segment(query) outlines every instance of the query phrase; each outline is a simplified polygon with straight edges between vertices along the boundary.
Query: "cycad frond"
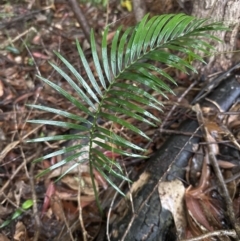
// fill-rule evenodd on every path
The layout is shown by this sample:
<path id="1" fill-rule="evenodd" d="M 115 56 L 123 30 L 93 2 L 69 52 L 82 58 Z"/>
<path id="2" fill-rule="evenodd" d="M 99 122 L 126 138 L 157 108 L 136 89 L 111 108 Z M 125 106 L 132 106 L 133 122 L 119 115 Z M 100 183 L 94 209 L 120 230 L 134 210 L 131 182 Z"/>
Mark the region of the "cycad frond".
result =
<path id="1" fill-rule="evenodd" d="M 121 172 L 120 166 L 96 148 L 96 146 L 115 153 L 132 157 L 140 157 L 142 154 L 134 154 L 127 150 L 133 149 L 140 153 L 145 150 L 130 142 L 123 137 L 97 124 L 99 118 L 116 123 L 148 139 L 146 134 L 134 125 L 119 117 L 120 114 L 154 126 L 160 120 L 141 106 L 149 106 L 160 111 L 163 104 L 146 91 L 143 86 L 166 97 L 164 93 L 173 91 L 161 78 L 166 79 L 175 84 L 174 79 L 163 70 L 152 64 L 151 60 L 156 61 L 185 72 L 195 70 L 185 58 L 181 58 L 172 52 L 180 52 L 193 59 L 204 62 L 199 52 L 207 54 L 214 48 L 203 39 L 218 40 L 208 31 L 222 30 L 226 29 L 220 23 L 206 24 L 206 20 L 199 19 L 181 14 L 169 14 L 150 18 L 146 15 L 137 26 L 123 31 L 120 27 L 116 32 L 109 50 L 107 42 L 108 28 L 103 33 L 101 48 L 101 56 L 98 55 L 94 35 L 91 31 L 91 50 L 97 76 L 94 75 L 78 41 L 76 43 L 79 55 L 87 76 L 88 80 L 84 79 L 74 67 L 62 56 L 58 52 L 56 54 L 69 70 L 74 79 L 54 64 L 50 63 L 53 68 L 63 77 L 76 92 L 81 100 L 75 98 L 62 88 L 45 78 L 38 76 L 41 80 L 49 85 L 61 94 L 84 113 L 92 117 L 91 121 L 65 111 L 37 105 L 31 105 L 32 107 L 57 114 L 85 124 L 84 125 L 75 123 L 43 120 L 33 120 L 29 122 L 59 126 L 84 131 L 84 135 L 70 135 L 40 138 L 32 141 L 48 141 L 76 139 L 86 139 L 86 131 L 90 143 L 78 145 L 49 154 L 39 160 L 75 150 L 79 151 L 54 166 L 49 171 L 77 157 L 79 163 L 86 161 L 85 156 L 81 160 L 81 155 L 86 155 L 84 147 L 89 149 L 87 159 L 90 165 L 90 169 L 95 168 L 106 178 L 108 182 L 114 185 L 105 171 L 122 178 L 126 178 Z M 173 50 L 169 53 L 168 49 Z"/>

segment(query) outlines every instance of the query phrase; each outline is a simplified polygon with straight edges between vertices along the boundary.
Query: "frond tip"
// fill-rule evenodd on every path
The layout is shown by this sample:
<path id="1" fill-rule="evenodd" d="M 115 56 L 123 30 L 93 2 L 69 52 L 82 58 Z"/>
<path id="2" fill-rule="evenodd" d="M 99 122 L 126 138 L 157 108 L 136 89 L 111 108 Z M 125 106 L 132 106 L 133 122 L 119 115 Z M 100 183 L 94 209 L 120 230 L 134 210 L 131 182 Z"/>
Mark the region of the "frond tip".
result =
<path id="1" fill-rule="evenodd" d="M 78 41 L 76 43 L 79 56 L 85 71 L 83 77 L 76 68 L 57 52 L 56 54 L 66 67 L 69 72 L 64 72 L 61 68 L 52 63 L 51 65 L 69 84 L 78 94 L 79 98 L 74 97 L 58 85 L 42 77 L 38 76 L 41 80 L 56 90 L 83 113 L 81 117 L 65 111 L 43 106 L 33 105 L 31 107 L 57 114 L 71 119 L 74 123 L 66 122 L 39 120 L 32 120 L 31 123 L 52 125 L 79 130 L 79 136 L 71 135 L 52 137 L 38 138 L 34 141 L 52 141 L 61 139 L 66 140 L 75 139 L 82 140 L 87 135 L 89 143 L 83 142 L 72 147 L 75 151 L 79 146 L 78 155 L 72 154 L 71 158 L 67 158 L 56 166 L 65 165 L 68 160 L 77 163 L 81 163 L 87 159 L 85 153 L 81 160 L 81 153 L 89 152 L 88 158 L 91 174 L 93 174 L 93 168 L 99 171 L 113 187 L 120 191 L 112 182 L 106 172 L 126 180 L 119 164 L 104 154 L 104 150 L 131 157 L 141 157 L 145 150 L 120 135 L 98 124 L 99 119 L 117 124 L 145 138 L 150 138 L 137 127 L 125 120 L 131 118 L 150 125 L 155 126 L 160 120 L 150 112 L 146 110 L 145 105 L 161 112 L 162 104 L 156 97 L 151 95 L 150 90 L 166 98 L 166 93 L 172 91 L 167 82 L 175 83 L 174 79 L 155 62 L 161 63 L 163 67 L 170 66 L 187 73 L 189 71 L 196 71 L 192 65 L 187 60 L 186 56 L 193 60 L 204 61 L 199 53 L 208 54 L 214 49 L 206 40 L 219 40 L 208 31 L 227 30 L 221 23 L 207 24 L 207 20 L 181 14 L 168 14 L 149 18 L 148 14 L 136 26 L 123 31 L 121 27 L 117 30 L 111 44 L 107 43 L 108 27 L 103 33 L 101 48 L 101 56 L 99 56 L 93 31 L 91 31 L 91 48 L 92 56 L 95 67 L 94 72 L 90 66 Z M 91 121 L 82 117 L 84 114 L 90 117 Z M 186 55 L 182 58 L 178 56 L 179 52 Z M 45 155 L 46 158 L 60 152 Z M 137 154 L 132 153 L 133 148 Z M 71 149 L 67 148 L 66 152 Z M 84 131 L 84 135 L 80 134 Z"/>

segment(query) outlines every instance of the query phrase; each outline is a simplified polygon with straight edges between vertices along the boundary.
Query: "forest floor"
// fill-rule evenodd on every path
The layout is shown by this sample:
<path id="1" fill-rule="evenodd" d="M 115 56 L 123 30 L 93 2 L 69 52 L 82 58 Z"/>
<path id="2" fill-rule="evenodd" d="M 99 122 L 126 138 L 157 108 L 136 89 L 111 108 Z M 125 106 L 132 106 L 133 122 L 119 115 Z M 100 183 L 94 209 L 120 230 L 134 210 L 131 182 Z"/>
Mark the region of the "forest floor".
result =
<path id="1" fill-rule="evenodd" d="M 86 229 L 88 236 L 88 240 L 93 240 L 98 236 L 102 220 L 95 202 L 94 194 L 91 187 L 87 187 L 81 201 L 81 207 L 79 207 L 77 199 L 71 199 L 70 181 L 74 178 L 69 176 L 64 179 L 65 184 L 58 188 L 58 195 L 50 176 L 36 177 L 39 173 L 58 160 L 49 159 L 36 163 L 32 163 L 35 159 L 57 150 L 65 144 L 61 142 L 25 143 L 28 139 L 66 133 L 70 131 L 63 128 L 44 125 L 34 125 L 26 121 L 36 119 L 42 119 L 64 121 L 63 117 L 30 108 L 26 104 L 38 104 L 65 110 L 69 110 L 73 113 L 80 115 L 79 110 L 66 101 L 61 95 L 42 82 L 36 75 L 49 79 L 77 98 L 77 95 L 49 64 L 49 61 L 56 64 L 61 68 L 65 68 L 53 52 L 54 50 L 60 53 L 82 73 L 83 70 L 74 40 L 78 39 L 91 66 L 91 61 L 89 44 L 71 9 L 65 0 L 55 0 L 53 4 L 48 5 L 46 1 L 14 1 L 10 0 L 0 6 L 0 135 L 0 226 L 0 241 L 60 240 L 63 233 L 70 234 L 63 240 L 83 240 L 82 230 Z M 126 28 L 135 24 L 133 12 L 129 12 L 120 2 L 112 0 L 106 8 L 89 4 L 80 4 L 89 24 L 93 28 L 97 41 L 101 39 L 104 28 L 109 25 L 108 39 L 111 40 L 118 26 L 122 25 Z M 168 129 L 177 130 L 179 124 L 178 115 L 182 108 L 175 108 L 171 116 L 166 119 L 167 115 L 176 101 L 192 83 L 191 77 L 173 70 L 172 74 L 179 86 L 174 88 L 176 96 L 168 95 L 169 99 L 165 106 L 164 112 L 156 115 L 164 121 Z M 162 143 L 168 134 L 167 130 L 156 138 L 157 128 L 142 126 L 143 130 L 154 140 L 151 144 L 140 138 L 131 140 L 135 143 L 147 147 L 149 157 Z M 176 13 L 182 11 L 177 5 L 172 5 L 169 0 L 164 4 L 155 0 L 147 0 L 147 11 L 153 15 L 167 13 Z M 199 89 L 195 87 L 181 101 L 182 105 L 187 105 Z M 141 164 L 136 164 L 129 159 L 125 160 L 136 172 Z M 89 174 L 86 170 L 84 182 L 89 184 Z M 99 185 L 101 190 L 107 184 L 103 180 Z M 78 218 L 83 221 L 84 225 L 80 226 Z M 48 199 L 49 193 L 54 194 Z M 82 211 L 80 219 L 79 210 Z M 188 117 L 186 113 L 183 119 Z M 109 204 L 105 204 L 107 210 Z"/>

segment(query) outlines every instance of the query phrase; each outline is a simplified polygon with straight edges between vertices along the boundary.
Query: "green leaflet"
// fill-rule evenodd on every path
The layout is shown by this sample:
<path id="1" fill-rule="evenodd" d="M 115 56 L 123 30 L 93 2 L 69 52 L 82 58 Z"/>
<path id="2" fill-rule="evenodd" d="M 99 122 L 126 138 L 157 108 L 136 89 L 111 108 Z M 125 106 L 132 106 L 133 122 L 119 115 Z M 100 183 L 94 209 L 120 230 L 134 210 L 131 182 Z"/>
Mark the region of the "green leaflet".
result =
<path id="1" fill-rule="evenodd" d="M 18 208 L 12 215 L 10 219 L 8 219 L 5 221 L 0 225 L 0 229 L 5 227 L 11 222 L 16 219 L 21 215 L 27 210 L 31 208 L 33 205 L 33 200 L 31 199 L 29 199 L 25 201 L 21 206 L 21 208 Z"/>

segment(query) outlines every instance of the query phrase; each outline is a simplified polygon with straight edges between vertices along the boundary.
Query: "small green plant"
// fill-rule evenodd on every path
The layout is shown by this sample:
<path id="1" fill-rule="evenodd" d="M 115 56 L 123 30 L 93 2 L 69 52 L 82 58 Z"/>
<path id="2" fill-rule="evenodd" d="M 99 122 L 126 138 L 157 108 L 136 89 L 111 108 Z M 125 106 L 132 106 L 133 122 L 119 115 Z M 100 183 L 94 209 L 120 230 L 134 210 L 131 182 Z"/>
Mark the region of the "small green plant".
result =
<path id="1" fill-rule="evenodd" d="M 10 219 L 8 219 L 5 221 L 0 225 L 0 229 L 5 227 L 11 222 L 16 219 L 26 211 L 30 209 L 33 205 L 33 200 L 31 199 L 27 200 L 21 205 L 21 208 L 18 208 L 12 215 Z"/>
<path id="2" fill-rule="evenodd" d="M 53 63 L 49 63 L 69 84 L 77 92 L 80 101 L 59 86 L 45 78 L 37 76 L 44 82 L 60 93 L 70 102 L 91 118 L 92 120 L 70 113 L 66 111 L 39 105 L 30 105 L 30 107 L 68 117 L 73 122 L 64 122 L 48 120 L 31 120 L 30 123 L 52 125 L 81 131 L 85 134 L 63 135 L 41 137 L 30 141 L 36 142 L 64 140 L 89 139 L 89 143 L 67 147 L 41 157 L 37 161 L 74 151 L 76 152 L 42 173 L 46 173 L 73 160 L 78 159 L 71 168 L 75 168 L 78 164 L 89 161 L 91 176 L 94 168 L 121 194 L 121 190 L 111 180 L 111 175 L 127 180 L 119 164 L 99 150 L 96 146 L 121 155 L 132 157 L 142 157 L 145 150 L 129 141 L 122 136 L 111 131 L 99 125 L 97 120 L 102 119 L 116 123 L 133 132 L 145 138 L 150 139 L 143 131 L 125 120 L 126 116 L 154 126 L 161 121 L 141 106 L 145 105 L 160 111 L 163 104 L 143 88 L 153 90 L 166 98 L 165 92 L 174 93 L 165 80 L 175 84 L 174 80 L 165 70 L 155 66 L 152 62 L 158 62 L 177 69 L 183 72 L 196 71 L 189 63 L 188 59 L 205 62 L 199 53 L 201 52 L 205 55 L 209 55 L 214 49 L 205 39 L 220 41 L 210 33 L 213 31 L 227 29 L 220 23 L 212 23 L 208 24 L 206 19 L 199 19 L 182 14 L 168 14 L 150 18 L 146 16 L 136 26 L 123 31 L 121 27 L 116 31 L 110 47 L 107 43 L 108 27 L 103 33 L 101 48 L 101 57 L 99 56 L 93 31 L 91 33 L 91 50 L 97 76 L 94 75 L 78 41 L 75 43 L 83 66 L 88 77 L 88 83 L 82 76 L 61 54 L 55 53 L 65 65 L 74 78 Z M 182 58 L 178 56 L 176 52 L 184 54 Z M 140 154 L 134 154 L 130 149 Z M 88 154 L 86 159 L 86 151 Z"/>

